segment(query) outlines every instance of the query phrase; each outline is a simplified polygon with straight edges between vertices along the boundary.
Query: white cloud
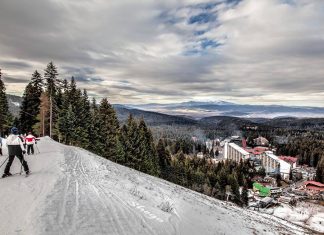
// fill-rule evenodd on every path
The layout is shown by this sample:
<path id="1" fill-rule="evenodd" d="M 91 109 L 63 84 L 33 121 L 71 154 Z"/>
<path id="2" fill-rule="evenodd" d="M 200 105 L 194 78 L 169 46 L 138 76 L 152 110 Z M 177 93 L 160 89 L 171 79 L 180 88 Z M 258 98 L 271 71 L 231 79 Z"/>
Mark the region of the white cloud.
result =
<path id="1" fill-rule="evenodd" d="M 73 70 L 65 68 L 75 68 L 76 73 L 83 70 L 82 75 L 95 78 L 93 84 L 89 84 L 87 79 L 83 79 L 82 86 L 93 89 L 90 93 L 102 97 L 106 93 L 113 102 L 162 102 L 207 99 L 227 99 L 238 102 L 259 102 L 293 104 L 324 105 L 320 102 L 324 97 L 321 89 L 324 85 L 324 42 L 324 2 L 320 0 L 309 1 L 305 0 L 286 1 L 280 0 L 244 0 L 236 4 L 227 4 L 220 0 L 220 4 L 209 7 L 196 6 L 207 1 L 186 0 L 180 1 L 173 0 L 143 1 L 120 0 L 110 1 L 99 0 L 77 1 L 55 1 L 33 0 L 26 2 L 15 0 L 2 0 L 0 10 L 0 46 L 1 56 L 0 65 L 7 76 L 28 80 L 34 69 L 42 70 L 48 61 L 53 60 L 59 67 L 62 77 L 70 77 Z M 203 13 L 215 16 L 205 23 L 188 24 L 191 18 Z M 10 82 L 7 87 L 9 92 L 22 92 L 23 84 Z M 93 68 L 93 72 L 89 73 L 83 68 Z M 202 45 L 203 40 L 212 46 Z M 217 42 L 223 46 L 211 45 Z"/>

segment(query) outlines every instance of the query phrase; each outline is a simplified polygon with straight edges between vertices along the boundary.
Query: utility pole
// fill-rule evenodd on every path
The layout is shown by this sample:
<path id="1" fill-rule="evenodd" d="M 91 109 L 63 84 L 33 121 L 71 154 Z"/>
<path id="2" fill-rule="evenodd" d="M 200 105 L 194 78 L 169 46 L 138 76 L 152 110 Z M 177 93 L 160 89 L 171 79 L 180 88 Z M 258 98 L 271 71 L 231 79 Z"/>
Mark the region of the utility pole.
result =
<path id="1" fill-rule="evenodd" d="M 42 128 L 43 138 L 45 135 L 45 112 L 43 109 L 42 114 L 43 118 L 42 123 Z"/>

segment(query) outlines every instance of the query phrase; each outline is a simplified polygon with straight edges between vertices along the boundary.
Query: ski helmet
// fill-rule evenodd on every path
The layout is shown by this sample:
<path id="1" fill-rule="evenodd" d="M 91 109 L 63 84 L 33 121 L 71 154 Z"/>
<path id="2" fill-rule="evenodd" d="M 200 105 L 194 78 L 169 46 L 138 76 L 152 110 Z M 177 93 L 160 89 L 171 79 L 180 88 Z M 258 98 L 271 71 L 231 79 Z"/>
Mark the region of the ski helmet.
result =
<path id="1" fill-rule="evenodd" d="M 16 127 L 12 127 L 11 129 L 11 133 L 14 134 L 18 134 L 18 129 Z"/>

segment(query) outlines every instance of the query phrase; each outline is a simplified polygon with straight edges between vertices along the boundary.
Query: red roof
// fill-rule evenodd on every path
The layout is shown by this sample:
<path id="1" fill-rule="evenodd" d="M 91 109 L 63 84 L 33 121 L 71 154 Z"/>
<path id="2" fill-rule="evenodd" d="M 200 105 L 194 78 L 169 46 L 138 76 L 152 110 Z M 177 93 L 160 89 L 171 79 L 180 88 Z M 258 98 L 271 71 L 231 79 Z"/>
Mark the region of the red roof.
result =
<path id="1" fill-rule="evenodd" d="M 324 189 L 324 184 L 320 183 L 321 182 L 311 181 L 307 181 L 303 183 L 307 186 L 314 186 L 322 188 L 323 187 Z"/>
<path id="2" fill-rule="evenodd" d="M 286 156 L 280 156 L 279 159 L 283 160 L 290 163 L 296 163 L 298 159 L 296 157 Z"/>
<path id="3" fill-rule="evenodd" d="M 270 148 L 266 147 L 263 147 L 260 146 L 256 147 L 253 149 L 260 151 L 266 151 Z"/>
<path id="4" fill-rule="evenodd" d="M 324 191 L 324 188 L 315 186 L 306 186 L 307 189 L 317 191 Z"/>
<path id="5" fill-rule="evenodd" d="M 255 155 L 259 155 L 263 153 L 269 149 L 266 147 L 256 147 L 252 149 L 250 148 L 245 148 L 246 151 Z"/>

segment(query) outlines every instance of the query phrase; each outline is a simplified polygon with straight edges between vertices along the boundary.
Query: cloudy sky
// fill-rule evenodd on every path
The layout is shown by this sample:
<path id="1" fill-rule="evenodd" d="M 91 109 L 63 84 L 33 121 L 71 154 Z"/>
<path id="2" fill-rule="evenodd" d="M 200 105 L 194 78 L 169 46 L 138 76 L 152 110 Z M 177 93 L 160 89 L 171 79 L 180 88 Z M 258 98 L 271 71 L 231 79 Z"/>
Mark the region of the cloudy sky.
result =
<path id="1" fill-rule="evenodd" d="M 324 106 L 324 0 L 218 0 L 214 1 L 188 0 L 37 0 L 0 0 L 0 67 L 4 75 L 8 93 L 20 95 L 35 69 L 43 73 L 44 68 L 49 61 L 53 61 L 58 67 L 61 78 L 76 77 L 81 88 L 87 88 L 91 96 L 108 97 L 112 103 L 168 103 L 195 100 L 223 100 L 242 103 Z"/>

